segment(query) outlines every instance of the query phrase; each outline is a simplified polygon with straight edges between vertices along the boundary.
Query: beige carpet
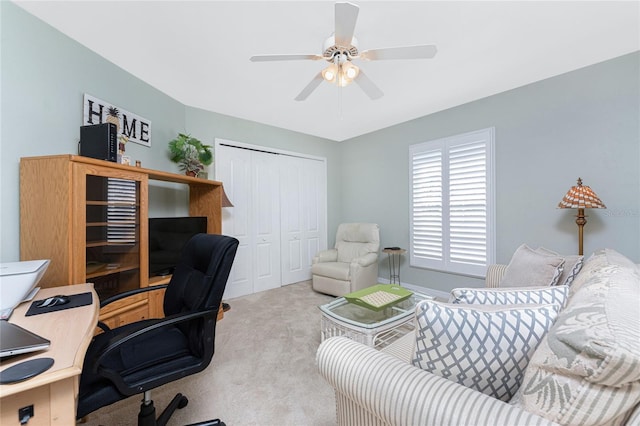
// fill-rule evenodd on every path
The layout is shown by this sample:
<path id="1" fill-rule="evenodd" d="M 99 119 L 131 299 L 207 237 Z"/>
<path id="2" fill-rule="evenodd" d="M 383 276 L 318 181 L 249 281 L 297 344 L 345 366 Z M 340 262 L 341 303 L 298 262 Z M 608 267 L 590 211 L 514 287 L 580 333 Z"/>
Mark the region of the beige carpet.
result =
<path id="1" fill-rule="evenodd" d="M 215 354 L 211 365 L 203 372 L 155 389 L 152 393 L 158 414 L 178 391 L 188 396 L 190 405 L 174 414 L 168 425 L 175 426 L 218 417 L 228 425 L 331 425 L 336 423 L 333 389 L 318 375 L 315 363 L 315 354 L 320 341 L 320 312 L 317 306 L 329 302 L 333 297 L 314 293 L 309 281 L 234 299 L 229 301 L 232 308 L 217 326 Z M 136 425 L 140 398 L 135 396 L 89 414 L 85 426 Z"/>

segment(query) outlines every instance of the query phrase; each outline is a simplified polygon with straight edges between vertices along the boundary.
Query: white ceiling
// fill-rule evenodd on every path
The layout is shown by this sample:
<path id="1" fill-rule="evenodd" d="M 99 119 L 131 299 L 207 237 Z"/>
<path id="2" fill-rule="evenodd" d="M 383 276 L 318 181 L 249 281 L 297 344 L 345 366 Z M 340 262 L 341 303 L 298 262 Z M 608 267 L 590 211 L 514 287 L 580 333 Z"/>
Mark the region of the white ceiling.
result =
<path id="1" fill-rule="evenodd" d="M 339 141 L 363 134 L 635 51 L 640 50 L 640 2 L 636 1 L 511 1 L 493 2 L 471 1 L 356 1 L 360 10 L 355 32 L 361 51 L 373 48 L 436 43 L 439 51 L 434 59 L 356 62 L 386 95 L 372 102 L 356 84 L 340 89 L 325 82 L 302 103 L 293 99 L 326 64 L 322 61 L 250 62 L 249 57 L 256 54 L 302 53 L 321 54 L 322 44 L 334 29 L 334 1 L 80 1 L 16 1 L 18 5 L 125 70 L 186 105 Z"/>

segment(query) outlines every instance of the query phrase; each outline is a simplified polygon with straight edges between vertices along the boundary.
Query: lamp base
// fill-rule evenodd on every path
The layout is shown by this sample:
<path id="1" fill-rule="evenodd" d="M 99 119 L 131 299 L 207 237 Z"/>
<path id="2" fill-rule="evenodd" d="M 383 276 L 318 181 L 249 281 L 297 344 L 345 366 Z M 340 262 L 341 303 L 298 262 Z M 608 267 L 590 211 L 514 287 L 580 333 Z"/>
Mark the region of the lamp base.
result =
<path id="1" fill-rule="evenodd" d="M 584 209 L 579 207 L 578 212 L 576 219 L 576 223 L 578 226 L 578 254 L 583 256 L 583 230 L 584 226 L 587 222 L 586 217 L 587 217 L 584 213 Z"/>

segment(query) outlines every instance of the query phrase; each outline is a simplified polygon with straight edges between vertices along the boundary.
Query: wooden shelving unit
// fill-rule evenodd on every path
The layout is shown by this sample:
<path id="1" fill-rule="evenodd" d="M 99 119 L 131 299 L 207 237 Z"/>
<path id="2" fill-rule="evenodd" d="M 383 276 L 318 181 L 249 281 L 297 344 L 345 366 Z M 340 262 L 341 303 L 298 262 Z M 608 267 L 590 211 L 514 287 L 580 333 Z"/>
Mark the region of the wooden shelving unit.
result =
<path id="1" fill-rule="evenodd" d="M 189 191 L 189 214 L 193 216 L 207 216 L 207 232 L 221 234 L 221 205 L 222 183 L 188 176 L 120 164 L 74 155 L 49 156 L 21 158 L 20 165 L 20 255 L 22 260 L 51 259 L 50 267 L 38 285 L 48 287 L 93 282 L 101 298 L 120 291 L 166 283 L 170 278 L 148 279 L 148 184 L 151 179 L 188 185 Z M 115 326 L 146 318 L 162 316 L 162 291 L 137 295 L 114 303 L 100 311 L 100 320 L 111 326 Z M 100 188 L 122 179 L 131 189 L 125 202 L 109 195 Z M 109 209 L 129 211 L 129 216 L 110 213 Z M 117 227 L 125 228 L 125 237 L 118 237 Z"/>

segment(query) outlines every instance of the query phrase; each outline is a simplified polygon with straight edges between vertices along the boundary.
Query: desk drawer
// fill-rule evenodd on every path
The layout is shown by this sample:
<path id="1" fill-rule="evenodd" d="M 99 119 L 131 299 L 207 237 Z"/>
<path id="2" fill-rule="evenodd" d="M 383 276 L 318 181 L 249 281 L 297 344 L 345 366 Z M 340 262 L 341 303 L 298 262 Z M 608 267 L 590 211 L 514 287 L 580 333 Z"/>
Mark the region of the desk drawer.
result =
<path id="1" fill-rule="evenodd" d="M 18 415 L 18 409 L 32 405 L 34 414 L 25 425 L 30 426 L 39 426 L 43 425 L 54 426 L 66 426 L 75 424 L 75 414 L 76 384 L 74 378 L 68 378 L 50 384 L 32 388 L 16 394 L 4 397 L 0 401 L 1 410 L 0 425 L 5 426 L 20 426 Z M 29 380 L 37 380 L 37 377 Z"/>

